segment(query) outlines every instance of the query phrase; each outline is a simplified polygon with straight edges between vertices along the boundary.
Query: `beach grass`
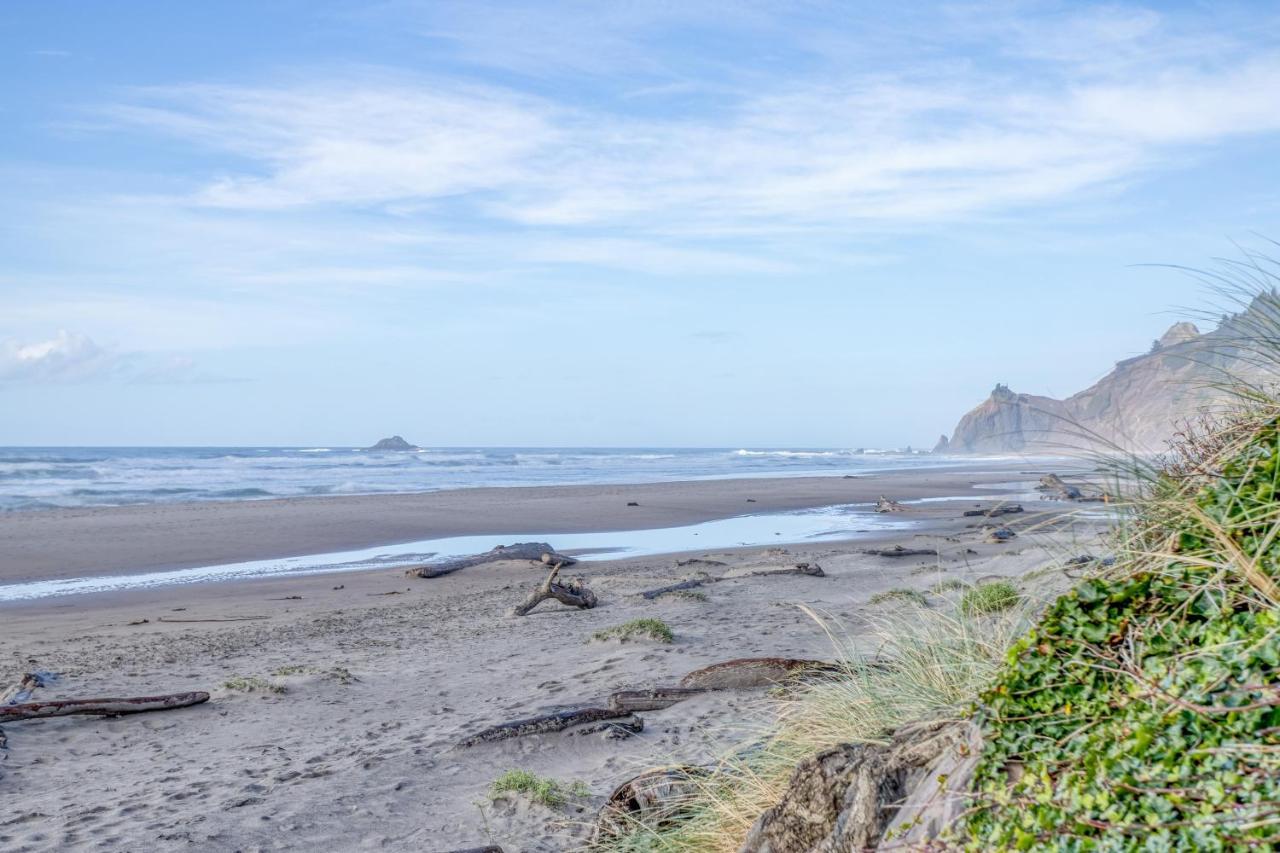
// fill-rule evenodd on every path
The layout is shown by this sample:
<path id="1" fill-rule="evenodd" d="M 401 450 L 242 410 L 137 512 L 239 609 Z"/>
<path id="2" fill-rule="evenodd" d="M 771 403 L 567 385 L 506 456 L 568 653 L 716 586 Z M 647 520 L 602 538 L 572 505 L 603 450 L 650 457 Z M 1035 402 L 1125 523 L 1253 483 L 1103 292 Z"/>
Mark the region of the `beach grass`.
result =
<path id="1" fill-rule="evenodd" d="M 1021 597 L 1017 589 L 1011 582 L 1002 580 L 981 584 L 966 590 L 960 599 L 960 608 L 968 615 L 976 616 L 998 612 L 1014 606 L 1020 601 Z"/>
<path id="2" fill-rule="evenodd" d="M 614 639 L 622 641 L 645 639 L 667 644 L 674 642 L 675 635 L 669 625 L 660 619 L 652 618 L 638 618 L 619 625 L 597 631 L 593 634 L 591 639 L 599 641 Z"/>
<path id="3" fill-rule="evenodd" d="M 505 772 L 491 783 L 489 790 L 489 799 L 495 799 L 510 793 L 526 795 L 532 801 L 548 807 L 556 807 L 564 804 L 572 798 L 580 798 L 590 795 L 587 787 L 581 782 L 567 783 L 548 777 L 543 777 L 524 769 L 513 769 Z"/>

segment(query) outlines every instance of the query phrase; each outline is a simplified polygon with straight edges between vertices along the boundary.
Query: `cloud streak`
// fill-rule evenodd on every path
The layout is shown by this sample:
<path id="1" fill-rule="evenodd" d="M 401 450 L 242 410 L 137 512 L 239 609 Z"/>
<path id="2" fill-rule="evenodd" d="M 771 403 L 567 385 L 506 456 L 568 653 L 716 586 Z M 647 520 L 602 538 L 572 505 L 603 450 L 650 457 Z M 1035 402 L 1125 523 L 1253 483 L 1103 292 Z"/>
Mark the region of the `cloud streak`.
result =
<path id="1" fill-rule="evenodd" d="M 115 381 L 143 384 L 159 384 L 221 381 L 225 380 L 200 371 L 192 359 L 182 355 L 123 351 L 101 346 L 87 335 L 61 330 L 54 336 L 45 340 L 24 342 L 13 339 L 0 340 L 0 384 L 49 384 Z"/>
<path id="2" fill-rule="evenodd" d="M 374 209 L 397 216 L 430 214 L 465 217 L 481 226 L 574 230 L 617 229 L 614 235 L 717 236 L 811 228 L 847 232 L 993 214 L 1069 199 L 1083 190 L 1118 184 L 1164 165 L 1172 153 L 1238 136 L 1280 132 L 1280 56 L 1260 45 L 1242 45 L 1207 62 L 1189 62 L 1179 38 L 1154 11 L 1093 11 L 1011 28 L 994 23 L 978 34 L 1015 60 L 994 68 L 960 64 L 948 56 L 896 68 L 854 68 L 827 63 L 759 85 L 734 68 L 716 78 L 722 89 L 705 111 L 628 111 L 609 101 L 590 105 L 534 94 L 531 87 L 356 70 L 321 83 L 236 86 L 197 85 L 148 90 L 105 111 L 116 124 L 166 134 L 240 157 L 243 166 L 206 179 L 180 203 L 214 209 L 265 211 L 315 207 Z M 614 42 L 643 26 L 628 19 L 607 37 Z M 1022 58 L 1039 39 L 1047 50 L 1030 65 Z M 1111 63 L 1088 61 L 1105 50 Z"/>

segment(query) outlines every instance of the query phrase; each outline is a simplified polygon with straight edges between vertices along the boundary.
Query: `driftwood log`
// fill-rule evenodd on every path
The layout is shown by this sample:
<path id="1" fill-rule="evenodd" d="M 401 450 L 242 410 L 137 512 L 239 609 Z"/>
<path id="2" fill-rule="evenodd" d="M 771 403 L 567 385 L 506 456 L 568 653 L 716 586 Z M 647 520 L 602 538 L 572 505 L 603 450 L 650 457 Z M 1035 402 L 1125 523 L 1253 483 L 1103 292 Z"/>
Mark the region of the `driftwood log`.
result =
<path id="1" fill-rule="evenodd" d="M 558 732 L 575 727 L 605 721 L 616 721 L 633 716 L 631 711 L 626 709 L 590 707 L 566 710 L 491 726 L 459 742 L 459 747 L 470 747 L 485 743 L 532 735 Z"/>
<path id="2" fill-rule="evenodd" d="M 143 697 L 117 698 L 101 698 L 77 700 L 56 700 L 15 704 L 0 707 L 0 723 L 60 716 L 79 715 L 115 716 L 191 706 L 208 701 L 211 696 L 206 692 L 198 691 Z"/>
<path id="3" fill-rule="evenodd" d="M 750 572 L 750 576 L 789 575 L 804 575 L 818 577 L 824 577 L 825 573 L 819 565 L 815 563 L 802 562 L 788 568 L 763 570 Z"/>
<path id="4" fill-rule="evenodd" d="M 908 509 L 905 505 L 895 500 L 890 499 L 883 495 L 880 495 L 875 505 L 875 512 L 880 513 L 900 512 Z"/>
<path id="5" fill-rule="evenodd" d="M 554 599 L 565 605 L 584 609 L 597 607 L 598 599 L 581 578 L 565 583 L 560 583 L 557 579 L 558 574 L 565 564 L 556 561 L 547 577 L 530 595 L 526 601 L 511 610 L 510 616 L 525 616 L 545 600 Z"/>
<path id="6" fill-rule="evenodd" d="M 963 513 L 963 517 L 985 517 L 992 518 L 1012 514 L 1016 514 L 1024 512 L 1024 508 L 1019 504 L 1007 504 L 984 510 L 970 510 Z"/>
<path id="7" fill-rule="evenodd" d="M 872 549 L 864 551 L 865 554 L 876 556 L 889 557 L 934 556 L 938 555 L 937 550 L 928 548 L 906 548 L 900 545 L 896 545 L 891 548 L 881 549 Z"/>
<path id="8" fill-rule="evenodd" d="M 645 599 L 652 600 L 669 593 L 697 588 L 720 580 L 707 575 L 690 579 L 666 586 L 642 592 L 641 596 Z"/>
<path id="9" fill-rule="evenodd" d="M 460 850 L 446 851 L 446 853 L 504 853 L 503 848 L 495 845 L 488 845 L 490 846 L 477 847 Z"/>
<path id="10" fill-rule="evenodd" d="M 707 690 L 746 689 L 773 685 L 800 675 L 830 673 L 842 671 L 837 664 L 813 660 L 768 657 L 764 658 L 743 658 L 718 663 L 690 672 L 681 679 L 679 687 Z"/>
<path id="11" fill-rule="evenodd" d="M 628 712 L 659 710 L 672 706 L 687 699 L 705 692 L 703 688 L 675 687 L 656 687 L 652 688 L 617 691 L 610 695 L 608 703 L 610 708 Z"/>
<path id="12" fill-rule="evenodd" d="M 517 543 L 507 546 L 499 545 L 482 554 L 448 559 L 440 562 L 411 567 L 404 572 L 408 576 L 422 578 L 435 578 L 478 565 L 491 562 L 510 560 L 524 560 L 548 562 L 557 562 L 563 565 L 572 565 L 577 562 L 574 558 L 559 554 L 547 543 Z M 548 554 L 551 559 L 544 559 Z"/>

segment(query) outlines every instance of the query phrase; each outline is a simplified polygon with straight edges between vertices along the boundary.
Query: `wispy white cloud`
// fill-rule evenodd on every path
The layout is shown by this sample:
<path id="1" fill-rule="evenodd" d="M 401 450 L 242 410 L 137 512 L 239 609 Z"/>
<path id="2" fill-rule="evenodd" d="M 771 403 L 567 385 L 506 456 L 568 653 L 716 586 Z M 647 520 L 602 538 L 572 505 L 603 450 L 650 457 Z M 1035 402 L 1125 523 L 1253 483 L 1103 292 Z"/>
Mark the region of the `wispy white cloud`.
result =
<path id="1" fill-rule="evenodd" d="M 101 346 L 87 335 L 60 330 L 55 336 L 44 340 L 23 342 L 13 339 L 0 340 L 0 383 L 77 383 L 99 381 L 119 381 L 143 384 L 227 381 L 223 378 L 199 370 L 193 359 L 186 355 L 136 352 Z"/>
<path id="2" fill-rule="evenodd" d="M 884 69 L 824 64 L 759 85 L 730 69 L 715 76 L 723 91 L 705 112 L 626 112 L 610 102 L 589 105 L 446 77 L 412 79 L 364 70 L 321 82 L 267 86 L 191 86 L 149 90 L 107 111 L 116 122 L 180 137 L 243 157 L 244 167 L 208 178 L 185 199 L 186 204 L 236 211 L 324 206 L 375 208 L 394 216 L 459 215 L 498 225 L 560 229 L 607 228 L 635 234 L 701 236 L 804 227 L 843 231 L 1002 212 L 1067 199 L 1082 190 L 1120 183 L 1165 164 L 1172 150 L 1280 129 L 1280 56 L 1266 48 L 1226 38 L 1192 62 L 1183 35 L 1152 10 L 1117 8 L 1047 16 L 995 17 L 968 35 L 994 42 L 1017 61 L 990 68 L 944 56 Z M 621 13 L 591 19 L 598 38 L 623 43 L 655 28 L 654 14 Z M 505 20 L 535 46 L 546 19 L 528 11 Z M 569 252 L 554 247 L 537 253 L 598 259 L 599 240 Z M 497 36 L 476 37 L 463 29 L 455 41 L 492 46 Z M 522 63 L 556 65 L 539 52 Z M 1030 67 L 1024 60 L 1036 44 L 1044 48 Z"/>

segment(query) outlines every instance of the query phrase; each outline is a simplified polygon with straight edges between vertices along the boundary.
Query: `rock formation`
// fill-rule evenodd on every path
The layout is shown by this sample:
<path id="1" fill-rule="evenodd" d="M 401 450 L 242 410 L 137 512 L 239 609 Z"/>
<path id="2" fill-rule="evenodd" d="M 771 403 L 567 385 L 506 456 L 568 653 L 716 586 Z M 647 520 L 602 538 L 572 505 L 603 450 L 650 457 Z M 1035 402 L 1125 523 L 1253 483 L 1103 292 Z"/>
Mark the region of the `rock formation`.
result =
<path id="1" fill-rule="evenodd" d="M 1063 400 L 1016 392 L 999 383 L 987 400 L 963 416 L 949 440 L 940 441 L 934 452 L 958 453 L 1069 452 L 1119 449 L 1138 453 L 1161 452 L 1182 421 L 1203 411 L 1221 410 L 1232 397 L 1221 384 L 1234 378 L 1269 385 L 1280 372 L 1276 357 L 1257 352 L 1258 340 L 1280 340 L 1280 296 L 1270 292 L 1257 297 L 1244 312 L 1225 318 L 1216 330 L 1203 334 L 1190 322 L 1174 324 L 1145 354 L 1118 362 L 1112 371 L 1091 387 Z"/>
<path id="2" fill-rule="evenodd" d="M 420 449 L 420 448 L 407 442 L 405 439 L 398 435 L 387 438 L 380 439 L 375 445 L 365 449 L 372 451 L 415 451 Z"/>

